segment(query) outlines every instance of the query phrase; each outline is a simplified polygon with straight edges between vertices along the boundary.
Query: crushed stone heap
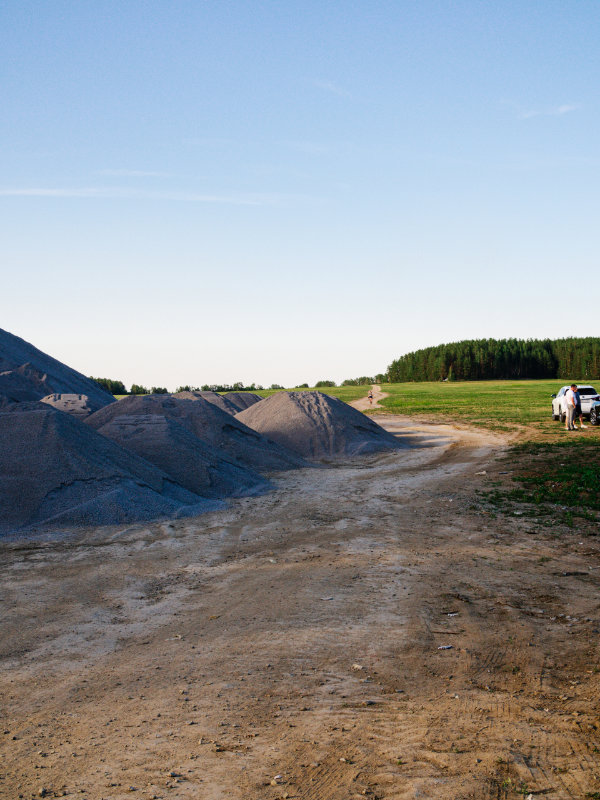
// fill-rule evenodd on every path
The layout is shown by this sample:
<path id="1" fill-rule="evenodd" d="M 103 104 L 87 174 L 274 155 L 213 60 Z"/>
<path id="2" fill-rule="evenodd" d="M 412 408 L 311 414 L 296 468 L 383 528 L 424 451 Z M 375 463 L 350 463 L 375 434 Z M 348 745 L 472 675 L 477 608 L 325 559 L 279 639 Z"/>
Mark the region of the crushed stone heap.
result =
<path id="1" fill-rule="evenodd" d="M 184 399 L 193 400 L 202 399 L 212 403 L 229 414 L 234 415 L 262 399 L 260 396 L 250 392 L 231 392 L 221 395 L 212 391 L 183 391 L 171 395 L 178 399 Z"/>
<path id="2" fill-rule="evenodd" d="M 403 443 L 366 416 L 337 398 L 315 391 L 301 392 L 279 392 L 255 404 L 236 415 L 236 419 L 273 440 L 308 459 L 319 460 L 359 455 L 404 447 Z"/>
<path id="3" fill-rule="evenodd" d="M 115 401 L 114 397 L 93 381 L 43 352 L 24 340 L 0 328 L 0 395 L 12 402 L 22 402 L 39 400 L 52 394 L 80 394 L 86 396 L 89 407 L 93 412 Z"/>
<path id="4" fill-rule="evenodd" d="M 186 489 L 205 497 L 217 498 L 253 494 L 267 489 L 270 485 L 262 476 L 250 469 L 223 457 L 223 452 L 203 442 L 177 420 L 157 413 L 117 415 L 97 429 L 98 433 L 109 438 L 155 465 Z"/>
<path id="5" fill-rule="evenodd" d="M 76 418 L 41 402 L 3 404 L 0 412 L 0 535 L 55 526 L 60 529 L 73 527 L 117 524 L 149 519 L 197 514 L 220 507 L 219 503 L 199 497 L 176 484 L 164 473 L 151 464 L 99 434 Z"/>
<path id="6" fill-rule="evenodd" d="M 191 400 L 162 395 L 128 396 L 127 397 L 94 413 L 84 421 L 97 431 L 119 416 L 159 415 L 176 421 L 207 445 L 219 449 L 221 457 L 260 473 L 297 468 L 307 466 L 306 462 L 298 455 L 246 426 L 228 413 L 201 397 Z"/>

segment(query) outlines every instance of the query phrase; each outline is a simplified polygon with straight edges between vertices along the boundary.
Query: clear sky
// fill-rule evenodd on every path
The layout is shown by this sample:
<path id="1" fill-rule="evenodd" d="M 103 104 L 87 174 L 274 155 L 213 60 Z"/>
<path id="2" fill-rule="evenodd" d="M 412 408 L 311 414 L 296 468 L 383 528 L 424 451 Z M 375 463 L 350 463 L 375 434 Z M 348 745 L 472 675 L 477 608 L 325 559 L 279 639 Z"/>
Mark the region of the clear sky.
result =
<path id="1" fill-rule="evenodd" d="M 164 386 L 241 381 L 291 385 L 377 373 L 401 354 L 425 346 L 467 338 L 597 335 L 600 138 L 600 7 L 597 1 L 323 0 L 4 0 L 0 7 L 0 325 L 84 373 Z"/>

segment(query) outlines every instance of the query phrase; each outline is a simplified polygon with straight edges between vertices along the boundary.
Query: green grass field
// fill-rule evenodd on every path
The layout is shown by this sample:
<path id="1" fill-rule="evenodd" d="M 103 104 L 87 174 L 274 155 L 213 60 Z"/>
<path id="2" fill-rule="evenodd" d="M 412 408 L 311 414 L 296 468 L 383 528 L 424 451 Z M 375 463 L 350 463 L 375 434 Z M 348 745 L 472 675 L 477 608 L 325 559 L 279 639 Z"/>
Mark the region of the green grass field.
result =
<path id="1" fill-rule="evenodd" d="M 551 418 L 551 395 L 570 380 L 526 380 L 520 381 L 500 381 L 386 384 L 381 389 L 390 395 L 380 403 L 387 412 L 419 416 L 424 419 L 455 421 L 502 431 L 519 431 L 527 438 L 536 438 L 540 436 L 562 436 L 565 428 Z M 588 428 L 593 433 L 600 429 Z"/>

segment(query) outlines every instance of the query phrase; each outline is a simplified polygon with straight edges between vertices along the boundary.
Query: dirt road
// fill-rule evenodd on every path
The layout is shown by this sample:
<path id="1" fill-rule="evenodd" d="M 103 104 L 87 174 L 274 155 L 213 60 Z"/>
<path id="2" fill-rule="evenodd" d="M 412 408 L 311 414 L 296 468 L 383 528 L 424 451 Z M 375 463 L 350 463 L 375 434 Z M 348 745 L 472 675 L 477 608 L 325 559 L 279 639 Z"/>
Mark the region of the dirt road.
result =
<path id="1" fill-rule="evenodd" d="M 353 407 L 360 411 L 365 411 L 368 409 L 378 409 L 382 408 L 378 401 L 390 395 L 388 393 L 382 392 L 380 385 L 373 385 L 371 388 L 373 393 L 372 404 L 369 400 L 368 396 L 363 397 L 349 403 Z"/>
<path id="2" fill-rule="evenodd" d="M 411 441 L 413 448 L 344 465 L 283 475 L 272 494 L 234 502 L 229 510 L 190 520 L 85 533 L 68 543 L 0 546 L 2 570 L 0 796 L 6 799 L 63 796 L 86 800 L 138 798 L 347 800 L 351 798 L 511 798 L 515 797 L 585 798 L 600 790 L 598 716 L 599 549 L 596 540 L 563 531 L 560 537 L 540 533 L 522 518 L 496 519 L 479 511 L 477 489 L 508 468 L 496 459 L 504 443 L 494 435 L 439 426 L 421 427 L 388 415 L 381 423 Z"/>

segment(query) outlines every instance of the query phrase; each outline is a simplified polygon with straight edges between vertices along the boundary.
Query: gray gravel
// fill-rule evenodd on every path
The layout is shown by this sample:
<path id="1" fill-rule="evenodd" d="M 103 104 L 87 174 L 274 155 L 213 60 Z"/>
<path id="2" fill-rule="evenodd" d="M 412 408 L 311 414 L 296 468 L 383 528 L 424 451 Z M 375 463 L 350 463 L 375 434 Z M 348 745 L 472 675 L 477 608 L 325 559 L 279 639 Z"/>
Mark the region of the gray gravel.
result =
<path id="1" fill-rule="evenodd" d="M 183 391 L 173 394 L 172 396 L 179 399 L 187 399 L 191 400 L 202 399 L 212 403 L 229 414 L 234 415 L 262 399 L 260 396 L 250 392 L 231 392 L 221 395 L 212 391 Z"/>
<path id="2" fill-rule="evenodd" d="M 74 417 L 41 403 L 4 404 L 0 409 L 0 535 L 38 528 L 55 527 L 60 530 L 83 525 L 90 526 L 124 523 L 155 518 L 197 514 L 221 506 L 213 500 L 204 499 L 176 484 L 163 472 L 148 462 L 104 437 Z"/>
<path id="3" fill-rule="evenodd" d="M 86 396 L 89 408 L 94 411 L 115 402 L 114 397 L 93 381 L 43 352 L 24 340 L 0 328 L 0 395 L 13 402 L 39 400 L 51 394 L 80 394 Z"/>
<path id="4" fill-rule="evenodd" d="M 399 448 L 405 445 L 366 416 L 337 398 L 318 392 L 279 392 L 255 404 L 236 415 L 236 419 L 289 449 L 308 459 L 317 460 L 353 456 Z"/>
<path id="5" fill-rule="evenodd" d="M 216 448 L 203 442 L 177 420 L 157 414 L 117 415 L 96 430 L 101 434 L 109 438 L 160 468 L 183 487 L 204 497 L 217 498 L 253 494 L 267 489 L 270 485 L 261 475 L 224 457 L 224 453 Z"/>
<path id="6" fill-rule="evenodd" d="M 120 415 L 136 416 L 151 414 L 166 417 L 176 421 L 206 444 L 218 449 L 223 457 L 235 463 L 261 473 L 299 468 L 308 465 L 300 456 L 248 427 L 231 415 L 210 402 L 200 397 L 193 400 L 161 395 L 149 395 L 125 398 L 93 414 L 86 419 L 86 423 L 97 430 Z"/>

